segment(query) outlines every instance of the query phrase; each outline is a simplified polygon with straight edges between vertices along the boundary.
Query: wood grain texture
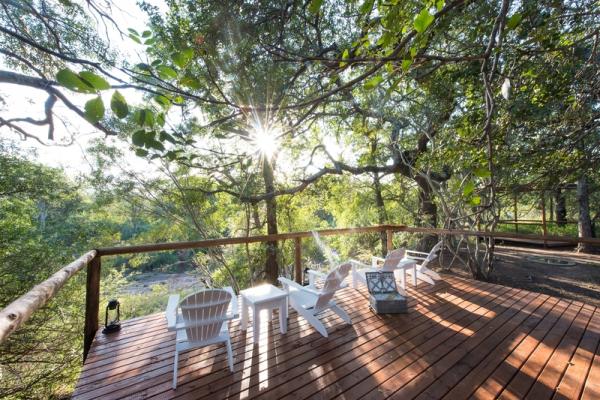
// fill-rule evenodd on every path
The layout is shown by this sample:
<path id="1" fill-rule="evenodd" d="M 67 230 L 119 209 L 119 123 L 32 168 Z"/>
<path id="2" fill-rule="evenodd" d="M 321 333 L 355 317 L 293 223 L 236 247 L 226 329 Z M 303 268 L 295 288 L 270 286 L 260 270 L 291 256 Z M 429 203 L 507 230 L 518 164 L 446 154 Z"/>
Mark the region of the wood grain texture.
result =
<path id="1" fill-rule="evenodd" d="M 237 320 L 230 325 L 235 366 L 235 373 L 228 372 L 224 347 L 211 346 L 182 354 L 179 365 L 179 384 L 177 390 L 171 390 L 174 344 L 174 334 L 167 332 L 163 314 L 157 314 L 124 322 L 122 331 L 114 336 L 97 334 L 72 399 L 139 399 L 221 399 L 232 398 L 281 399 L 355 399 L 414 398 L 429 399 L 504 398 L 596 398 L 598 384 L 589 380 L 599 377 L 600 310 L 589 305 L 536 293 L 446 275 L 434 287 L 421 282 L 417 288 L 409 287 L 409 314 L 377 315 L 369 311 L 367 291 L 347 288 L 336 294 L 336 300 L 351 316 L 353 323 L 351 327 L 329 312 L 322 317 L 330 333 L 328 338 L 322 337 L 294 312 L 290 312 L 288 334 L 280 335 L 278 324 L 265 322 L 268 335 L 257 345 L 252 345 L 252 329 L 241 331 Z"/>

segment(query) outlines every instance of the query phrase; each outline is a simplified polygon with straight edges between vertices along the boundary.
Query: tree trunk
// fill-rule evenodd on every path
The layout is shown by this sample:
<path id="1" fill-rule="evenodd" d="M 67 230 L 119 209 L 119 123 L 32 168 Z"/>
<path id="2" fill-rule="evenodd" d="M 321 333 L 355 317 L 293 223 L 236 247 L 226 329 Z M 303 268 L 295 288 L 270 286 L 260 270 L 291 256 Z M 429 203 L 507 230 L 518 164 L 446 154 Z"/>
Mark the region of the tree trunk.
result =
<path id="1" fill-rule="evenodd" d="M 276 241 L 266 243 L 266 253 L 265 276 L 266 281 L 273 284 L 277 283 L 278 273 L 278 266 L 277 255 L 278 243 Z M 277 219 L 276 199 L 274 195 L 268 197 L 266 200 L 266 208 L 267 234 L 278 234 Z M 265 193 L 274 193 L 274 178 L 272 165 L 265 157 L 263 160 L 263 177 L 265 185 Z"/>
<path id="2" fill-rule="evenodd" d="M 381 190 L 381 184 L 379 174 L 375 172 L 374 177 L 375 203 L 377 208 L 378 218 L 378 224 L 382 225 L 387 222 L 387 216 L 385 208 L 385 204 L 383 198 Z M 385 231 L 380 232 L 381 253 L 384 258 L 387 254 L 387 236 Z"/>
<path id="3" fill-rule="evenodd" d="M 578 229 L 578 234 L 579 238 L 592 238 L 592 225 L 590 215 L 588 185 L 586 176 L 582 175 L 578 180 L 577 185 L 577 199 L 579 208 Z M 594 249 L 592 244 L 580 243 L 578 247 L 578 251 L 583 252 L 592 252 Z"/>
<path id="4" fill-rule="evenodd" d="M 556 213 L 555 218 L 558 226 L 564 226 L 567 222 L 566 218 L 567 214 L 566 207 L 566 197 L 562 191 L 561 187 L 558 187 L 555 192 L 555 201 L 556 205 L 555 210 Z"/>
<path id="5" fill-rule="evenodd" d="M 432 228 L 437 227 L 437 206 L 433 200 L 433 192 L 428 181 L 425 177 L 418 175 L 414 179 L 418 186 L 419 194 L 419 203 L 417 219 L 416 220 L 417 226 Z M 437 235 L 430 234 L 426 234 L 420 241 L 417 247 L 419 251 L 427 252 L 437 243 L 438 239 Z"/>

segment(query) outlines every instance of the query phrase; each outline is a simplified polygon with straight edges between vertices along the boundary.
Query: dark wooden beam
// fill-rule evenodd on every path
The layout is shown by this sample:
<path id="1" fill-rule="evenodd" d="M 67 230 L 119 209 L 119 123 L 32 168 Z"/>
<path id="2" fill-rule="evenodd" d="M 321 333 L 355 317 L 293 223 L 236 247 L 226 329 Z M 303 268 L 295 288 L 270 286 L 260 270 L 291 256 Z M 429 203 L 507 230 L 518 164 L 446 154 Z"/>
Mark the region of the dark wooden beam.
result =
<path id="1" fill-rule="evenodd" d="M 84 327 L 84 337 L 83 360 L 84 362 L 86 358 L 99 327 L 99 311 L 100 289 L 101 257 L 96 255 L 88 265 L 87 271 L 86 290 L 85 320 Z"/>

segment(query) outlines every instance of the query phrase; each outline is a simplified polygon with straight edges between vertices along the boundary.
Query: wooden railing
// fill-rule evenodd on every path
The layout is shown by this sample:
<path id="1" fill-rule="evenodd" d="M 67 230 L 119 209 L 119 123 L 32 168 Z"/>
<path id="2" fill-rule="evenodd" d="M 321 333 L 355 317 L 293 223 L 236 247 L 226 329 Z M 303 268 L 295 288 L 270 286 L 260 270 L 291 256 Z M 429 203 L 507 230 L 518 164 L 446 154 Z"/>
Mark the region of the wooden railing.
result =
<path id="1" fill-rule="evenodd" d="M 73 276 L 87 265 L 86 295 L 83 356 L 85 360 L 99 326 L 100 279 L 102 256 L 143 253 L 174 250 L 206 248 L 238 244 L 293 240 L 295 245 L 294 260 L 294 279 L 298 282 L 302 282 L 302 239 L 312 237 L 314 232 L 307 231 L 257 236 L 213 239 L 196 241 L 164 243 L 93 249 L 58 271 L 45 281 L 37 285 L 28 292 L 14 301 L 0 312 L 0 343 L 4 342 L 11 334 L 26 322 L 35 311 L 43 307 L 62 287 Z M 450 235 L 554 241 L 570 244 L 588 243 L 600 246 L 600 239 L 584 239 L 556 236 L 522 235 L 509 233 L 409 227 L 391 224 L 365 227 L 320 230 L 315 232 L 320 236 L 344 235 L 386 232 L 386 246 L 389 251 L 392 247 L 393 233 L 398 232 L 444 235 Z"/>

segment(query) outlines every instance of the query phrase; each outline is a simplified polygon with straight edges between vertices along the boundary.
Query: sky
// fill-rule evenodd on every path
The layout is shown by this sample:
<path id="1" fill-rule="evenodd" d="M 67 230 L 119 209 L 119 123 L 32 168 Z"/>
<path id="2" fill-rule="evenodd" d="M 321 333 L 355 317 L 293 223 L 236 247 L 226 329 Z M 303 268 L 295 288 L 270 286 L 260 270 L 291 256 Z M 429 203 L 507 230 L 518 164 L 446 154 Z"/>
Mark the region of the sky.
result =
<path id="1" fill-rule="evenodd" d="M 92 140 L 106 137 L 103 133 L 99 132 L 91 125 L 71 112 L 60 101 L 55 104 L 55 142 L 47 141 L 47 127 L 37 127 L 29 125 L 23 125 L 30 132 L 35 132 L 41 139 L 52 145 L 44 146 L 31 139 L 24 140 L 16 133 L 5 127 L 0 128 L 0 139 L 9 141 L 24 149 L 34 149 L 37 155 L 36 160 L 49 166 L 62 168 L 68 175 L 74 177 L 91 171 L 90 166 L 86 157 L 85 150 Z M 0 107 L 0 115 L 6 118 L 23 117 L 44 118 L 44 103 L 47 98 L 46 92 L 21 86 L 6 84 L 0 84 L 0 97 L 4 102 Z M 114 3 L 118 4 L 119 9 L 114 9 L 112 15 L 116 22 L 123 30 L 130 28 L 143 32 L 147 21 L 146 15 L 138 8 L 134 0 L 123 0 Z M 108 34 L 112 46 L 132 62 L 142 58 L 139 54 L 142 47 L 128 38 L 121 38 L 117 31 L 109 25 Z M 138 170 L 147 168 L 147 162 L 131 153 L 130 163 L 133 168 Z M 70 92 L 69 96 L 77 104 L 81 106 L 91 97 Z M 132 90 L 120 90 L 129 101 L 139 99 L 140 94 Z M 103 93 L 104 104 L 109 104 L 112 91 L 107 91 Z M 160 0 L 148 1 L 161 9 L 165 9 L 164 3 Z M 71 146 L 64 146 L 65 142 L 69 142 L 73 132 L 74 142 Z M 104 26 L 99 31 L 104 32 Z"/>

